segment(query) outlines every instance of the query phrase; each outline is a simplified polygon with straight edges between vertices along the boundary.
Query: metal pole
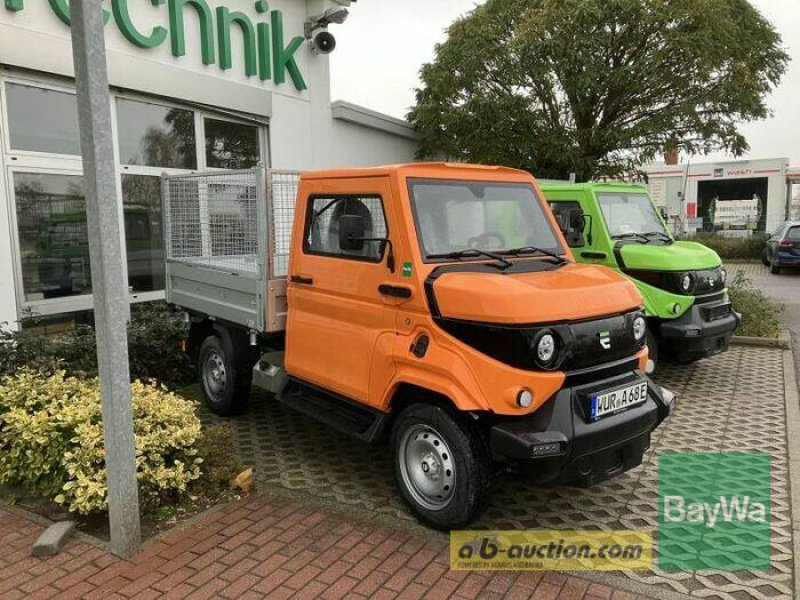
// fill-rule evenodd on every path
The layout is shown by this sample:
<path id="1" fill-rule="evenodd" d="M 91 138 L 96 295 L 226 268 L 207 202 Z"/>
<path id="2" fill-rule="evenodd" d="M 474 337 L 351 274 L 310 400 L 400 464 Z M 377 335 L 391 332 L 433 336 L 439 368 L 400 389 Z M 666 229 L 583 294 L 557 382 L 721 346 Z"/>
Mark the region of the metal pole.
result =
<path id="1" fill-rule="evenodd" d="M 127 341 L 127 323 L 129 319 L 129 306 L 123 272 L 119 202 L 117 195 L 109 94 L 101 2 L 94 0 L 71 0 L 72 44 L 78 103 L 89 240 L 99 374 L 102 398 L 102 408 L 111 541 L 111 551 L 125 559 L 135 554 L 140 544 L 140 522 Z"/>

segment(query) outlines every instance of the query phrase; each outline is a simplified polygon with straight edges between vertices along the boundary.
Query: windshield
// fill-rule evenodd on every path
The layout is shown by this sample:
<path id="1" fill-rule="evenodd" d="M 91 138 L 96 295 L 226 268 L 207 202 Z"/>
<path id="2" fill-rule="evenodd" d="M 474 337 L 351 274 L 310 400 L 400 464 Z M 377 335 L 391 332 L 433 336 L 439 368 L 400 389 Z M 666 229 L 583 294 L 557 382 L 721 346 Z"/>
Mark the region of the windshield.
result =
<path id="1" fill-rule="evenodd" d="M 642 193 L 633 193 L 603 192 L 596 195 L 611 237 L 619 237 L 654 234 L 670 237 L 657 211 L 646 194 Z"/>
<path id="2" fill-rule="evenodd" d="M 563 250 L 532 186 L 527 184 L 469 181 L 410 179 L 409 190 L 418 230 L 422 252 L 425 258 L 435 258 L 469 249 L 489 250 L 497 252 L 532 247 L 528 252 L 534 256 L 539 248 L 543 252 L 562 254 Z M 470 258 L 486 261 L 486 256 L 475 256 Z"/>

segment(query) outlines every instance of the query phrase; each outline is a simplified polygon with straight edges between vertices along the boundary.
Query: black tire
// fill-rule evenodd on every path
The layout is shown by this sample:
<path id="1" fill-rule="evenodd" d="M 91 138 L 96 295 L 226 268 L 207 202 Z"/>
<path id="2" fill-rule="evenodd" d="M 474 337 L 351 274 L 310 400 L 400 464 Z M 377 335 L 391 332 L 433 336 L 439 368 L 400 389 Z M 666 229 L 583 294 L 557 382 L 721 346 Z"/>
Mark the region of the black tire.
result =
<path id="1" fill-rule="evenodd" d="M 781 270 L 781 267 L 777 266 L 774 262 L 774 261 L 770 263 L 770 273 L 773 274 L 780 274 Z"/>
<path id="2" fill-rule="evenodd" d="M 652 331 L 649 324 L 646 330 L 646 342 L 649 352 L 649 360 L 652 361 L 652 370 L 650 370 L 648 374 L 655 373 L 658 368 L 659 360 L 659 354 L 658 341 L 655 335 Z"/>
<path id="3" fill-rule="evenodd" d="M 768 250 L 766 247 L 762 253 L 761 259 L 764 266 L 771 266 L 770 264 L 770 260 L 768 254 Z"/>
<path id="4" fill-rule="evenodd" d="M 467 525 L 480 515 L 485 508 L 490 496 L 491 480 L 491 464 L 489 448 L 477 425 L 461 415 L 453 414 L 437 405 L 420 403 L 408 406 L 398 416 L 393 426 L 391 441 L 394 454 L 395 480 L 404 500 L 419 519 L 433 528 L 442 530 L 457 529 Z"/>
<path id="5" fill-rule="evenodd" d="M 203 342 L 198 353 L 197 368 L 198 379 L 203 396 L 207 405 L 211 411 L 220 416 L 229 416 L 240 413 L 246 406 L 250 389 L 250 379 L 241 372 L 232 348 L 226 348 L 221 338 L 215 335 L 209 335 Z"/>

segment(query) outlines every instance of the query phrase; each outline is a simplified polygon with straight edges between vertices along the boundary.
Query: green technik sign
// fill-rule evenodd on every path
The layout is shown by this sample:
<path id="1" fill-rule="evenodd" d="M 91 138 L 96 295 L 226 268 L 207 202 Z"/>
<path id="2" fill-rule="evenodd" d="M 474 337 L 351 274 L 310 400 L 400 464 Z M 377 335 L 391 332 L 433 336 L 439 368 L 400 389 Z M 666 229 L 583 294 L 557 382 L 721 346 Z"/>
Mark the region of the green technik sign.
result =
<path id="1" fill-rule="evenodd" d="M 218 63 L 222 70 L 232 69 L 231 31 L 234 25 L 240 28 L 244 41 L 244 72 L 247 77 L 258 77 L 263 81 L 273 80 L 275 84 L 285 84 L 287 72 L 297 90 L 306 90 L 307 86 L 294 56 L 305 40 L 299 36 L 293 38 L 286 44 L 284 38 L 283 13 L 279 10 L 270 10 L 266 0 L 257 0 L 254 4 L 255 11 L 264 18 L 263 22 L 254 22 L 247 14 L 220 6 L 213 11 L 205 0 L 134 0 L 140 2 L 149 2 L 155 7 L 165 6 L 168 17 L 169 28 L 159 25 L 147 31 L 140 30 L 131 18 L 129 11 L 129 0 L 111 0 L 111 11 L 104 8 L 104 19 L 107 24 L 112 16 L 118 28 L 128 42 L 142 49 L 151 49 L 159 46 L 169 40 L 172 54 L 177 58 L 186 55 L 184 23 L 184 10 L 188 7 L 194 10 L 199 17 L 202 61 L 207 65 Z M 51 10 L 65 25 L 70 26 L 70 8 L 67 0 L 48 0 Z M 25 0 L 4 0 L 6 9 L 13 12 L 19 12 L 25 10 Z"/>

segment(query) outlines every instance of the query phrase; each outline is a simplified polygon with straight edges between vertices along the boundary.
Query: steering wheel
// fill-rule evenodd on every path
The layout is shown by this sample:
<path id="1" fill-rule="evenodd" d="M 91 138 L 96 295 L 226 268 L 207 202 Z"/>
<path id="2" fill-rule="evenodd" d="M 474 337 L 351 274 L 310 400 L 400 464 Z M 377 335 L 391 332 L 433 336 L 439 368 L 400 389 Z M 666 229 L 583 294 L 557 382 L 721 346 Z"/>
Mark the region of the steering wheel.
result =
<path id="1" fill-rule="evenodd" d="M 473 237 L 470 237 L 467 242 L 468 246 L 480 249 L 503 248 L 507 247 L 505 238 L 501 233 L 494 231 L 489 231 Z M 492 240 L 496 240 L 499 244 L 493 245 L 490 243 Z"/>

